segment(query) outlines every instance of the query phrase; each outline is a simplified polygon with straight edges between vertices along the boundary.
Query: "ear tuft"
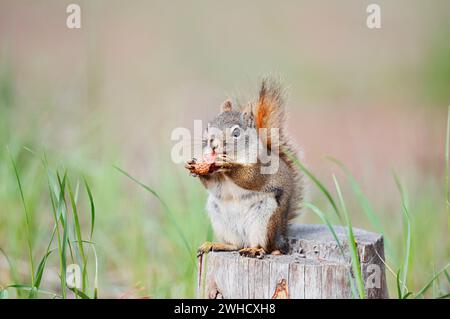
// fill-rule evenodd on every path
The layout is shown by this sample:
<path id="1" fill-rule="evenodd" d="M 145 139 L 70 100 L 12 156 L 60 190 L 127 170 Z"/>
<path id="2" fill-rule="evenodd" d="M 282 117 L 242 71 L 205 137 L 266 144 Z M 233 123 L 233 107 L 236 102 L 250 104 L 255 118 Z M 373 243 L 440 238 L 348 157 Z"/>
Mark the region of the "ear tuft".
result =
<path id="1" fill-rule="evenodd" d="M 222 107 L 221 105 L 222 112 L 228 112 L 232 111 L 232 104 L 231 100 L 227 99 L 227 100 L 223 102 Z"/>
<path id="2" fill-rule="evenodd" d="M 249 128 L 247 127 L 253 128 L 255 127 L 254 118 L 254 116 L 252 111 L 251 109 L 249 110 L 244 110 L 241 114 L 241 126 L 245 129 Z"/>

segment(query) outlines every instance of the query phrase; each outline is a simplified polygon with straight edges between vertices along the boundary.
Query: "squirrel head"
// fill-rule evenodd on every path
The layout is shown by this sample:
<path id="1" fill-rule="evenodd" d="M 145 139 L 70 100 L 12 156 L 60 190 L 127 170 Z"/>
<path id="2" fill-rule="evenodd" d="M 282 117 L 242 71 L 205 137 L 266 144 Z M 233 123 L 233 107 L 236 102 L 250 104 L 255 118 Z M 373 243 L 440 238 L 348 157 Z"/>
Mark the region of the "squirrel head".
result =
<path id="1" fill-rule="evenodd" d="M 204 134 L 203 141 L 203 151 L 204 155 L 209 154 L 226 155 L 230 160 L 241 163 L 255 162 L 259 152 L 263 149 L 271 151 L 275 149 L 281 138 L 281 131 L 284 125 L 283 98 L 282 89 L 278 82 L 268 79 L 264 79 L 260 87 L 258 99 L 254 102 L 250 102 L 244 107 L 234 109 L 231 100 L 226 100 L 221 107 L 221 113 L 210 122 Z"/>

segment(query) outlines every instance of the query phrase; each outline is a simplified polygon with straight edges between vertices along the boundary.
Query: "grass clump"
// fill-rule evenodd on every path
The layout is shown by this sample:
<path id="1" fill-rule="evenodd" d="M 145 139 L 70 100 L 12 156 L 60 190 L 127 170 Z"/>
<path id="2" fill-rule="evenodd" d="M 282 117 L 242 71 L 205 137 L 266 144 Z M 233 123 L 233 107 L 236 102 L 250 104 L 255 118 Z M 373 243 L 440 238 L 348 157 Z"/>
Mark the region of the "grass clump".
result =
<path id="1" fill-rule="evenodd" d="M 88 183 L 84 180 L 84 186 L 89 203 L 91 224 L 89 241 L 83 239 L 80 210 L 85 210 L 79 203 L 80 182 L 76 183 L 75 190 L 66 170 L 62 172 L 50 169 L 45 154 L 42 159 L 42 167 L 46 173 L 48 188 L 48 196 L 51 203 L 52 230 L 49 236 L 48 242 L 37 266 L 35 260 L 37 253 L 34 252 L 34 238 L 31 234 L 31 221 L 32 215 L 29 210 L 16 159 L 10 151 L 8 151 L 12 168 L 25 215 L 26 227 L 26 233 L 29 261 L 29 283 L 23 283 L 15 282 L 2 287 L 0 296 L 4 298 L 9 296 L 8 289 L 15 289 L 18 296 L 23 297 L 23 292 L 27 292 L 27 298 L 34 298 L 45 296 L 55 298 L 68 298 L 68 293 L 72 292 L 76 298 L 97 298 L 97 261 L 94 244 L 92 241 L 95 217 L 95 206 L 91 190 Z M 45 272 L 49 260 L 56 252 L 59 265 L 59 285 L 55 285 L 55 291 L 49 291 L 41 288 Z M 81 282 L 74 282 L 74 286 L 68 285 L 70 275 L 66 272 L 70 264 L 79 266 L 81 270 Z M 94 285 L 90 288 L 88 280 L 88 259 L 87 249 L 91 249 L 95 260 Z M 10 269 L 15 269 L 13 263 L 9 262 Z M 6 253 L 2 250 L 3 255 L 9 260 Z M 16 282 L 18 276 L 13 276 Z"/>

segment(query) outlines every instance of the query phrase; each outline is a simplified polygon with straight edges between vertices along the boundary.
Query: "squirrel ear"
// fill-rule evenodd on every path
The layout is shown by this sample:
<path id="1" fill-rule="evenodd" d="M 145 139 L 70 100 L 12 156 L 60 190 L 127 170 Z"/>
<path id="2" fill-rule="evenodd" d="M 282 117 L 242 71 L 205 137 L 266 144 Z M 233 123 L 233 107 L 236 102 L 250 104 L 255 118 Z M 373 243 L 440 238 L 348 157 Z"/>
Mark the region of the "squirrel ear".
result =
<path id="1" fill-rule="evenodd" d="M 255 127 L 255 119 L 253 111 L 253 107 L 252 103 L 249 102 L 242 110 L 241 113 L 241 126 L 245 129 L 248 127 Z"/>
<path id="2" fill-rule="evenodd" d="M 253 128 L 251 127 L 255 127 L 254 116 L 253 112 L 251 110 L 247 110 L 243 112 L 241 116 L 241 126 L 245 129 L 248 127 Z"/>
<path id="3" fill-rule="evenodd" d="M 224 101 L 221 107 L 222 112 L 230 112 L 232 109 L 232 104 L 231 100 L 228 99 Z"/>

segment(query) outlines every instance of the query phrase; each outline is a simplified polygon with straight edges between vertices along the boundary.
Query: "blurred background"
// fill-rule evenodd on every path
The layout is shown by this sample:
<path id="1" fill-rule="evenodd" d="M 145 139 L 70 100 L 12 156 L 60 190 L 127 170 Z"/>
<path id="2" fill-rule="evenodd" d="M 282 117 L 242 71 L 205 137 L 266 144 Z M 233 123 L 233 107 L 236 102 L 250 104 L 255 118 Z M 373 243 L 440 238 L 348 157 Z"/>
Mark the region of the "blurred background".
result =
<path id="1" fill-rule="evenodd" d="M 177 127 L 193 128 L 193 119 L 207 120 L 216 115 L 222 101 L 229 97 L 253 98 L 262 75 L 273 74 L 281 77 L 288 89 L 289 133 L 304 152 L 304 164 L 331 187 L 333 172 L 341 180 L 354 227 L 377 231 L 363 214 L 338 167 L 325 158 L 332 155 L 342 161 L 356 177 L 381 221 L 384 234 L 392 244 L 386 260 L 395 272 L 403 257 L 405 246 L 400 198 L 392 174 L 399 175 L 408 193 L 413 231 L 412 251 L 408 287 L 419 290 L 434 273 L 448 263 L 450 251 L 444 181 L 447 110 L 450 100 L 450 3 L 446 1 L 285 1 L 278 3 L 267 1 L 62 1 L 0 0 L 0 247 L 11 261 L 0 254 L 0 286 L 6 286 L 16 280 L 23 282 L 28 278 L 27 249 L 23 209 L 8 150 L 17 163 L 26 202 L 31 217 L 30 234 L 36 260 L 43 254 L 53 226 L 45 170 L 40 159 L 45 152 L 52 169 L 67 169 L 74 182 L 85 176 L 91 186 L 96 207 L 94 240 L 99 260 L 99 297 L 195 297 L 196 266 L 189 255 L 212 234 L 203 208 L 206 195 L 199 182 L 187 175 L 182 165 L 172 163 L 170 156 L 172 130 Z M 157 191 L 168 204 L 191 249 L 187 251 L 178 230 L 162 211 L 160 203 L 150 194 L 112 167 L 118 166 Z M 49 257 L 42 286 L 50 290 L 59 281 L 57 255 Z M 73 2 L 81 6 L 81 29 L 68 29 L 66 7 Z M 368 29 L 366 7 L 373 2 L 381 6 L 381 29 Z M 89 233 L 88 202 L 84 195 L 80 197 L 83 231 Z M 327 206 L 319 192 L 310 184 L 308 199 L 327 210 Z M 298 221 L 304 223 L 321 223 L 317 217 L 306 210 Z M 434 285 L 430 295 L 438 294 L 444 283 Z M 392 288 L 396 278 L 388 273 L 389 284 Z"/>

